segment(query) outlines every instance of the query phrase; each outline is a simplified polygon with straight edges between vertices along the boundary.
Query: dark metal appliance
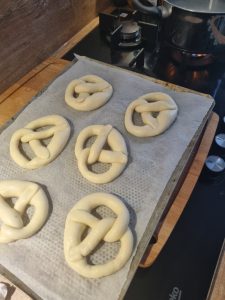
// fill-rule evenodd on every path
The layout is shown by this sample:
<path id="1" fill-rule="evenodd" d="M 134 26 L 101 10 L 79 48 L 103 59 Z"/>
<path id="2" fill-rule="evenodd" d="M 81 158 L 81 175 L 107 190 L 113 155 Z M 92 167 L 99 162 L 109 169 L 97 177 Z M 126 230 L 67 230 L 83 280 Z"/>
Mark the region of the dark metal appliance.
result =
<path id="1" fill-rule="evenodd" d="M 143 13 L 149 15 L 154 15 L 164 19 L 162 23 L 162 28 L 161 32 L 163 41 L 164 40 L 173 47 L 193 53 L 202 54 L 200 53 L 206 54 L 210 53 L 212 54 L 225 51 L 225 1 L 221 0 L 164 0 L 162 6 L 150 6 L 143 4 L 142 0 L 132 0 L 136 8 Z"/>

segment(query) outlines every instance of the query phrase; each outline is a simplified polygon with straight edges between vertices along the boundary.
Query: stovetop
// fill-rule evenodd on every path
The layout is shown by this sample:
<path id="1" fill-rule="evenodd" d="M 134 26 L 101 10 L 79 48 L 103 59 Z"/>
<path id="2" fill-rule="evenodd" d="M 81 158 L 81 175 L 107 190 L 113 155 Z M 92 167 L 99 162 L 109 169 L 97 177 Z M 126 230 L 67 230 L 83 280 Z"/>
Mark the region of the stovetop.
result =
<path id="1" fill-rule="evenodd" d="M 216 105 L 214 111 L 221 117 L 225 116 L 225 106 L 222 99 L 225 97 L 225 56 L 224 61 L 221 59 L 217 59 L 207 67 L 197 67 L 187 66 L 178 63 L 171 58 L 168 48 L 161 49 L 157 54 L 142 48 L 128 50 L 126 49 L 112 49 L 102 36 L 98 26 L 79 43 L 66 54 L 63 58 L 71 61 L 75 58 L 75 54 L 82 55 L 107 63 L 111 64 L 140 73 L 179 85 L 195 90 L 212 95 L 216 101 Z M 143 68 L 132 64 L 135 58 L 139 59 L 142 53 L 144 52 L 144 64 Z"/>
<path id="2" fill-rule="evenodd" d="M 222 243 L 225 236 L 225 220 L 224 216 L 225 206 L 225 174 L 220 175 L 217 179 L 205 178 L 204 170 L 180 219 L 162 252 L 154 264 L 148 269 L 138 269 L 125 298 L 129 300 L 143 299 L 164 300 L 170 299 L 191 300 L 205 300 Z M 186 55 L 184 57 L 163 43 L 148 43 L 144 41 L 134 47 L 119 47 L 117 38 L 112 42 L 98 26 L 64 56 L 64 59 L 73 60 L 74 54 L 83 55 L 104 62 L 125 68 L 198 91 L 209 94 L 214 97 L 216 103 L 214 109 L 221 119 L 216 133 L 225 132 L 225 124 L 223 120 L 225 113 L 225 57 L 218 57 L 202 65 L 198 63 L 198 57 L 190 58 L 194 63 L 190 62 Z M 209 154 L 217 154 L 215 148 L 213 143 Z M 148 35 L 155 26 L 154 19 L 153 26 L 146 29 Z M 157 39 L 156 32 L 152 30 L 153 40 Z"/>

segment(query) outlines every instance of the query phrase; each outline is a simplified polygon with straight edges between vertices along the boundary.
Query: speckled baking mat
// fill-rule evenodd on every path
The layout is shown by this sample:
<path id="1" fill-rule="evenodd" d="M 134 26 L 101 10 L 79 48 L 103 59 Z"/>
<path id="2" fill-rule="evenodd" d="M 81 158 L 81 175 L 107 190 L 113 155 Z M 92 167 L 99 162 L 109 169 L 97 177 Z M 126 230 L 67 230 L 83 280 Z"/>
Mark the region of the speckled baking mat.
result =
<path id="1" fill-rule="evenodd" d="M 52 211 L 46 224 L 37 234 L 27 240 L 23 240 L 7 245 L 0 245 L 0 263 L 44 299 L 84 300 L 97 299 L 118 299 L 122 289 L 126 282 L 131 264 L 132 258 L 122 270 L 110 276 L 100 279 L 84 279 L 68 267 L 64 260 L 63 247 L 63 236 L 65 220 L 68 212 L 78 200 L 89 193 L 98 192 L 110 192 L 119 196 L 126 204 L 130 211 L 131 219 L 130 226 L 135 233 L 136 244 L 133 255 L 135 255 L 137 247 L 142 238 L 150 219 L 154 228 L 156 223 L 160 197 L 188 146 L 212 107 L 213 101 L 205 96 L 189 93 L 176 92 L 133 73 L 117 68 L 108 66 L 89 59 L 80 57 L 76 63 L 60 76 L 41 94 L 28 105 L 8 128 L 4 130 L 0 136 L 0 179 L 20 179 L 33 181 L 39 183 L 47 190 L 52 207 Z M 129 150 L 129 163 L 123 174 L 111 183 L 102 185 L 92 184 L 82 177 L 78 169 L 74 154 L 74 145 L 79 132 L 85 127 L 92 124 L 111 124 L 123 134 Z M 12 133 L 17 129 L 22 127 L 30 121 L 51 114 L 59 114 L 67 118 L 72 128 L 72 134 L 66 147 L 56 160 L 41 169 L 31 171 L 22 169 L 11 160 L 9 153 L 9 143 Z M 172 96 L 179 108 L 179 112 L 176 122 L 162 135 L 152 138 L 140 139 L 128 134 L 124 127 L 124 113 L 128 104 L 139 96 L 154 91 L 160 91 L 165 92 Z M 111 83 L 114 89 L 113 95 L 109 102 L 99 109 L 91 112 L 79 112 L 68 107 L 64 101 L 65 88 L 72 79 L 77 78 L 87 74 L 94 74 L 100 76 Z M 101 263 L 107 259 L 112 258 L 116 251 L 118 243 L 114 245 L 105 245 L 92 256 L 92 262 Z M 106 209 L 100 213 L 109 214 Z"/>

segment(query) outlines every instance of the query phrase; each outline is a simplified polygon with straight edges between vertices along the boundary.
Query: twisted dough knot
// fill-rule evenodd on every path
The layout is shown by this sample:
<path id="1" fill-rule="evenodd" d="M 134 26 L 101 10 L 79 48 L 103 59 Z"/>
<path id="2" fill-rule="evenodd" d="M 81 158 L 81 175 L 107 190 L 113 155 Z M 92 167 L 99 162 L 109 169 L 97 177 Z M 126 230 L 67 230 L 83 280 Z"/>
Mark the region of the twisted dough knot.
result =
<path id="1" fill-rule="evenodd" d="M 58 115 L 49 115 L 51 116 L 46 116 L 33 121 L 28 124 L 22 129 L 17 130 L 12 136 L 10 143 L 10 153 L 13 160 L 20 166 L 24 168 L 31 169 L 35 169 L 45 165 L 54 160 L 62 150 L 68 140 L 70 133 L 70 127 L 67 121 L 62 117 Z M 21 143 L 29 143 L 30 147 L 36 156 L 30 160 L 21 153 L 20 148 Z M 52 137 L 52 138 L 48 145 L 44 146 L 40 141 Z M 40 131 L 34 131 L 38 128 L 44 127 L 47 126 L 51 126 L 53 127 Z"/>
<path id="2" fill-rule="evenodd" d="M 87 75 L 75 80 L 70 82 L 66 89 L 65 96 L 65 100 L 68 105 L 77 110 L 82 111 L 88 111 L 96 109 L 100 107 L 106 103 L 112 95 L 113 89 L 111 85 L 106 81 L 99 77 L 94 75 Z"/>
<path id="3" fill-rule="evenodd" d="M 117 271 L 123 267 L 130 257 L 133 249 L 133 236 L 131 231 L 128 226 L 129 222 L 129 213 L 126 207 L 120 199 L 113 195 L 105 193 L 93 193 L 81 199 L 72 209 L 69 213 L 66 220 L 64 236 L 64 250 L 65 258 L 70 267 L 84 277 L 97 278 L 109 275 Z M 121 245 L 120 249 L 116 257 L 112 260 L 100 265 L 91 265 L 87 264 L 86 258 L 98 245 L 103 240 L 110 243 L 120 241 Z M 99 219 L 91 214 L 91 210 L 103 205 L 109 207 L 117 216 L 117 218 L 109 218 Z M 87 236 L 82 240 L 82 236 L 87 227 L 91 228 L 91 229 Z"/>
<path id="4" fill-rule="evenodd" d="M 42 227 L 46 220 L 48 215 L 48 211 L 49 207 L 47 198 L 40 186 L 34 183 L 26 181 L 9 180 L 7 181 L 0 181 L 0 220 L 3 224 L 0 229 L 0 243 L 7 243 L 15 241 L 20 239 L 24 239 L 29 237 L 35 233 Z M 28 224 L 24 226 L 23 218 L 28 206 L 34 206 L 34 212 Z M 13 208 L 5 201 L 9 200 L 6 198 L 14 198 L 15 196 L 17 199 Z"/>
<path id="5" fill-rule="evenodd" d="M 92 182 L 100 184 L 107 183 L 111 181 L 120 175 L 128 161 L 127 154 L 127 148 L 124 140 L 121 134 L 115 129 L 110 125 L 93 125 L 87 127 L 81 131 L 77 139 L 75 147 L 75 155 L 78 161 L 78 167 L 82 175 L 87 179 Z M 112 164 L 109 170 L 101 174 L 95 173 L 88 169 L 88 166 L 97 162 Z M 97 137 L 94 143 L 89 147 L 83 148 L 87 140 L 94 135 L 98 136 Z M 107 150 L 103 149 L 106 142 L 112 150 Z"/>
<path id="6" fill-rule="evenodd" d="M 172 98 L 168 95 L 164 93 L 158 92 L 153 93 L 145 94 L 129 104 L 125 114 L 125 126 L 128 132 L 138 137 L 146 137 L 158 135 L 168 129 L 177 117 L 178 109 L 176 104 Z M 144 126 L 138 126 L 134 124 L 133 120 L 133 116 L 134 112 L 140 113 L 144 124 Z"/>

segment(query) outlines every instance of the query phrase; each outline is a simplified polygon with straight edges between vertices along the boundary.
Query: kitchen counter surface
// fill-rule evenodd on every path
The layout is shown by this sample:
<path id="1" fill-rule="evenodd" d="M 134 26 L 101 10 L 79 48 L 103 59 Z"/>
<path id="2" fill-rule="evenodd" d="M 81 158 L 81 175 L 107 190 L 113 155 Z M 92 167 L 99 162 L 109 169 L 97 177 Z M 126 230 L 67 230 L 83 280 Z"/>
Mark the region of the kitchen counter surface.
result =
<path id="1" fill-rule="evenodd" d="M 22 78 L 15 84 L 8 89 L 2 94 L 0 96 L 0 126 L 4 125 L 8 121 L 19 112 L 21 111 L 23 107 L 27 105 L 35 95 L 54 79 L 57 75 L 61 73 L 64 68 L 70 64 L 69 62 L 58 58 L 49 58 L 35 68 L 30 71 L 27 75 Z"/>
<path id="2" fill-rule="evenodd" d="M 10 120 L 16 114 L 21 111 L 23 107 L 27 105 L 36 94 L 46 86 L 62 72 L 65 67 L 71 64 L 69 61 L 61 59 L 62 56 L 82 39 L 92 30 L 99 24 L 98 17 L 96 17 L 76 34 L 59 48 L 53 55 L 34 68 L 17 82 L 10 87 L 1 94 L 0 95 L 0 126 L 1 126 Z"/>

